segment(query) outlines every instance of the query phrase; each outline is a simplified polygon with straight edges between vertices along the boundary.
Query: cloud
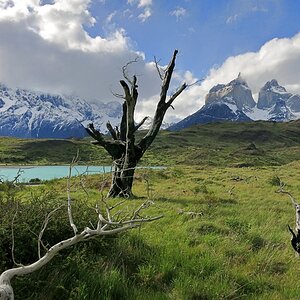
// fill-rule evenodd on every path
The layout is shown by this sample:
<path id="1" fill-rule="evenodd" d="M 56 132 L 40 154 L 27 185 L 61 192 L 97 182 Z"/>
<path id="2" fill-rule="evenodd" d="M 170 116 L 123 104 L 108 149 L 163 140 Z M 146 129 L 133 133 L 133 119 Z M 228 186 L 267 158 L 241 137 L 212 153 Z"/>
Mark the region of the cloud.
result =
<path id="1" fill-rule="evenodd" d="M 239 14 L 234 14 L 236 15 L 229 16 L 226 21 L 226 24 L 230 24 L 236 22 L 239 16 Z"/>
<path id="2" fill-rule="evenodd" d="M 38 0 L 6 1 L 0 0 L 0 81 L 14 87 L 20 87 L 54 93 L 75 94 L 91 101 L 102 101 L 106 102 L 116 100 L 111 92 L 122 93 L 119 80 L 122 76 L 122 66 L 129 61 L 138 57 L 139 61 L 128 68 L 129 74 L 138 74 L 139 96 L 136 114 L 137 121 L 148 115 L 152 116 L 158 101 L 161 83 L 154 64 L 150 62 L 145 62 L 144 54 L 133 49 L 133 43 L 122 28 L 114 28 L 110 35 L 91 37 L 86 30 L 86 26 L 95 26 L 96 22 L 89 10 L 90 0 L 57 0 L 50 4 L 42 4 Z M 275 78 L 292 93 L 300 93 L 300 33 L 291 38 L 274 39 L 263 45 L 259 51 L 246 53 L 238 56 L 230 57 L 220 66 L 212 68 L 201 84 L 192 86 L 181 94 L 174 102 L 174 110 L 170 109 L 166 116 L 166 122 L 177 121 L 198 110 L 204 103 L 205 96 L 211 87 L 219 83 L 227 83 L 236 77 L 240 71 L 256 95 L 266 81 Z M 195 75 L 188 71 L 184 72 L 175 71 L 171 87 L 171 93 L 184 81 L 192 83 L 196 80 Z M 135 1 L 136 6 L 140 5 L 144 8 L 153 3 L 149 1 Z"/>
<path id="3" fill-rule="evenodd" d="M 166 119 L 169 121 L 183 118 L 201 108 L 204 104 L 205 96 L 214 85 L 221 83 L 225 84 L 236 78 L 240 71 L 245 78 L 255 97 L 256 98 L 261 87 L 268 81 L 274 78 L 291 93 L 300 94 L 300 32 L 291 38 L 276 38 L 271 40 L 266 43 L 256 52 L 249 52 L 241 55 L 229 57 L 221 66 L 212 68 L 206 78 L 202 81 L 200 85 L 195 85 L 191 87 L 180 96 L 174 103 L 175 111 L 169 112 Z M 188 72 L 183 77 L 188 82 L 195 79 L 192 73 Z"/>
<path id="4" fill-rule="evenodd" d="M 14 87 L 20 87 L 54 93 L 74 94 L 92 101 L 100 100 L 105 102 L 115 100 L 111 92 L 122 92 L 118 81 L 122 75 L 122 66 L 132 59 L 139 58 L 139 62 L 130 68 L 130 74 L 136 73 L 141 75 L 141 97 L 146 98 L 153 95 L 153 90 L 160 85 L 155 72 L 145 64 L 143 52 L 132 51 L 131 41 L 126 35 L 126 31 L 119 27 L 105 37 L 99 36 L 92 37 L 85 31 L 85 26 L 93 26 L 96 22 L 88 10 L 90 1 L 86 0 L 57 0 L 50 4 L 41 4 L 38 0 L 6 1 L 0 0 L 0 7 L 0 81 Z"/>
<path id="5" fill-rule="evenodd" d="M 167 114 L 165 120 L 168 122 L 177 121 L 193 113 L 199 109 L 204 105 L 205 96 L 214 85 L 221 83 L 225 84 L 236 78 L 240 71 L 245 78 L 256 100 L 260 88 L 268 81 L 272 79 L 277 79 L 279 83 L 286 88 L 288 92 L 300 94 L 300 32 L 291 38 L 276 38 L 271 40 L 266 43 L 256 52 L 249 52 L 241 55 L 229 57 L 221 66 L 212 68 L 204 79 L 201 84 L 192 86 L 181 94 L 174 102 L 175 110 L 170 110 Z M 182 74 L 175 73 L 175 86 L 184 81 L 191 83 L 195 81 L 195 76 L 191 72 L 186 72 Z M 145 100 L 141 103 L 140 116 L 145 115 L 147 111 L 154 110 L 154 97 Z"/>
<path id="6" fill-rule="evenodd" d="M 149 19 L 152 15 L 152 0 L 128 0 L 127 3 L 131 5 L 138 5 L 136 6 L 140 9 L 143 9 L 143 12 L 138 15 L 138 19 L 142 22 L 144 22 Z"/>
<path id="7" fill-rule="evenodd" d="M 275 0 L 271 2 L 267 0 L 263 0 L 259 3 L 255 0 L 246 0 L 242 1 L 238 0 L 234 0 L 229 4 L 230 10 L 231 8 L 232 13 L 226 20 L 226 24 L 232 24 L 237 22 L 248 16 L 259 13 L 268 13 L 269 11 L 268 5 L 272 5 L 274 8 L 274 5 L 277 0 Z"/>
<path id="8" fill-rule="evenodd" d="M 300 93 L 300 74 L 299 70 L 300 66 L 300 32 L 291 38 L 276 38 L 269 41 L 262 46 L 258 52 L 249 52 L 238 56 L 230 57 L 218 68 L 211 69 L 209 74 L 202 84 L 206 89 L 208 89 L 217 83 L 225 83 L 233 79 L 240 71 L 246 80 L 254 93 L 258 93 L 259 90 L 265 82 L 274 78 L 278 80 L 280 84 L 286 87 L 291 93 Z"/>
<path id="9" fill-rule="evenodd" d="M 185 8 L 181 7 L 177 7 L 172 11 L 170 13 L 171 16 L 175 16 L 177 20 L 178 20 L 183 17 L 186 16 L 187 12 Z"/>
<path id="10" fill-rule="evenodd" d="M 107 24 L 108 23 L 111 23 L 113 18 L 116 16 L 117 12 L 118 11 L 114 11 L 108 15 L 106 19 Z"/>

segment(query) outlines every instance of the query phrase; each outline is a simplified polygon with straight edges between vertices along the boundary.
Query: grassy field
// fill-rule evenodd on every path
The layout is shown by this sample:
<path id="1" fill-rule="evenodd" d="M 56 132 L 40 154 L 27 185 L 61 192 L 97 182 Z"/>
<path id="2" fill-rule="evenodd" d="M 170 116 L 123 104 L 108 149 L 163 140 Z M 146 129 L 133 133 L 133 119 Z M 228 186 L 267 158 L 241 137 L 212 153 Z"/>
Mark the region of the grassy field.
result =
<path id="1" fill-rule="evenodd" d="M 179 164 L 188 165 L 205 165 L 223 167 L 227 166 L 240 167 L 246 166 L 281 165 L 300 159 L 300 121 L 293 121 L 286 123 L 265 122 L 260 121 L 249 123 L 215 123 L 196 126 L 177 132 L 161 131 L 151 147 L 146 153 L 141 161 L 141 165 L 175 165 Z M 90 144 L 91 139 L 76 140 L 72 139 L 68 140 L 22 139 L 1 137 L 0 142 L 0 164 L 69 164 L 78 151 L 82 162 L 88 164 L 106 164 L 110 162 L 110 158 L 102 148 Z M 143 136 L 146 132 L 138 132 L 137 140 Z"/>
<path id="2" fill-rule="evenodd" d="M 300 199 L 300 134 L 300 122 L 280 124 L 258 122 L 250 124 L 217 124 L 195 127 L 182 133 L 162 132 L 144 160 L 145 164 L 169 165 L 165 170 L 141 170 L 137 172 L 134 185 L 134 193 L 138 199 L 128 200 L 124 205 L 124 209 L 135 207 L 150 197 L 155 203 L 146 213 L 150 215 L 165 215 L 162 219 L 116 237 L 110 237 L 81 244 L 63 252 L 48 265 L 34 274 L 14 279 L 16 299 L 205 299 L 300 299 L 300 287 L 296 280 L 300 274 L 300 262 L 290 244 L 290 235 L 286 224 L 294 225 L 294 210 L 287 195 L 277 194 L 279 178 L 296 199 Z M 15 231 L 16 248 L 15 255 L 18 262 L 28 263 L 36 257 L 36 235 L 39 231 L 46 211 L 58 204 L 66 201 L 66 180 L 54 180 L 40 187 L 24 187 L 16 190 L 2 187 L 0 219 L 0 271 L 11 265 L 11 218 L 15 212 L 15 202 L 20 201 Z M 74 202 L 74 218 L 81 228 L 97 221 L 93 208 L 100 196 L 100 189 L 103 175 L 85 177 L 86 194 L 74 180 L 73 192 Z M 61 211 L 50 223 L 45 236 L 45 242 L 53 243 L 64 237 L 71 235 L 66 211 Z"/>

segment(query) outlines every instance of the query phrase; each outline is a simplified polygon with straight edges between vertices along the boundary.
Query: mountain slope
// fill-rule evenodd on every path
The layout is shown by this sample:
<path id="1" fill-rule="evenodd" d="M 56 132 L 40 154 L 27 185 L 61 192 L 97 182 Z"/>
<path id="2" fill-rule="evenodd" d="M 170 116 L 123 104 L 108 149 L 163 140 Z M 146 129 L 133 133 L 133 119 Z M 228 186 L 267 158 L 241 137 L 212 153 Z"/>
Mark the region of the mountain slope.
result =
<path id="1" fill-rule="evenodd" d="M 5 136 L 44 138 L 59 138 L 82 137 L 87 136 L 84 127 L 89 123 L 93 122 L 96 128 L 106 132 L 105 124 L 109 118 L 113 126 L 119 122 L 121 115 L 121 105 L 117 102 L 93 104 L 88 103 L 84 100 L 75 97 L 55 95 L 21 89 L 13 89 L 1 84 L 0 87 L 0 135 Z"/>
<path id="2" fill-rule="evenodd" d="M 252 121 L 243 111 L 236 109 L 230 108 L 230 105 L 220 102 L 214 102 L 204 106 L 198 111 L 179 122 L 167 128 L 172 131 L 173 130 L 175 131 L 192 126 L 193 125 L 209 123 L 229 121 L 238 122 L 243 122 Z"/>

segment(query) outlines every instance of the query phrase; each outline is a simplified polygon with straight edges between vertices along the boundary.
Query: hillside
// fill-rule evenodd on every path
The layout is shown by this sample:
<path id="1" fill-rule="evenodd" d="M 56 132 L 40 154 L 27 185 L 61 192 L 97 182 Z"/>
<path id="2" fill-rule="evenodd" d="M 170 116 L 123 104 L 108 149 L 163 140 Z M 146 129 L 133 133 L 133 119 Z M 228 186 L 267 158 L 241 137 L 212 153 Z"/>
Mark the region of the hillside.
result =
<path id="1" fill-rule="evenodd" d="M 281 165 L 300 159 L 300 121 L 294 121 L 283 123 L 258 121 L 249 123 L 219 123 L 199 125 L 177 132 L 161 131 L 151 147 L 142 160 L 141 165 L 173 165 L 177 164 L 190 165 L 235 166 L 242 166 Z M 110 163 L 110 158 L 102 148 L 91 145 L 89 139 L 78 140 L 74 139 L 63 140 L 57 139 L 22 139 L 2 137 L 0 141 L 0 164 L 68 164 L 79 150 L 82 163 L 95 164 Z M 139 132 L 137 139 L 145 133 Z"/>
<path id="2" fill-rule="evenodd" d="M 120 211 L 125 213 L 140 206 L 149 197 L 154 205 L 145 212 L 148 216 L 164 214 L 164 218 L 117 237 L 107 237 L 79 244 L 62 252 L 47 265 L 35 273 L 13 279 L 16 299 L 146 299 L 210 299 L 214 300 L 225 299 L 299 299 L 299 286 L 293 282 L 299 273 L 299 260 L 292 249 L 287 224 L 294 226 L 294 211 L 287 196 L 277 193 L 280 178 L 286 185 L 286 189 L 299 200 L 300 121 L 285 123 L 259 122 L 247 123 L 219 123 L 197 126 L 178 132 L 161 131 L 142 164 L 165 165 L 172 166 L 162 170 L 141 169 L 136 172 L 133 190 L 136 199 L 126 201 Z M 36 259 L 36 245 L 35 232 L 39 232 L 46 214 L 67 201 L 65 180 L 56 179 L 39 186 L 16 186 L 2 183 L 0 193 L 0 271 L 11 267 L 11 221 L 19 209 L 18 218 L 14 225 L 15 239 L 15 254 L 18 261 L 27 264 Z M 110 161 L 101 148 L 90 145 L 90 140 L 41 140 L 0 138 L 0 153 L 2 161 L 18 163 L 68 163 L 79 148 L 83 161 L 92 163 Z M 103 183 L 111 178 L 108 174 L 103 176 L 95 175 L 72 179 L 73 217 L 79 228 L 95 223 L 97 217 L 93 208 L 99 203 L 100 191 L 104 187 L 104 196 L 109 185 Z M 60 209 L 50 221 L 43 238 L 50 245 L 72 235 L 66 209 Z M 110 199 L 110 204 L 117 204 L 119 200 Z"/>

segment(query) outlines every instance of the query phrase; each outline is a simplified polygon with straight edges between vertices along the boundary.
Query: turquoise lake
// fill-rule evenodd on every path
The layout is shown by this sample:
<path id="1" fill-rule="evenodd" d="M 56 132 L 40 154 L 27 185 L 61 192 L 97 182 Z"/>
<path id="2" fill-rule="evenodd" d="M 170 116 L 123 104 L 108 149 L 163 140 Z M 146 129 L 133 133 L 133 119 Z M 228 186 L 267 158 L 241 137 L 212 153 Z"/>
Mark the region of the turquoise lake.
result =
<path id="1" fill-rule="evenodd" d="M 19 178 L 19 182 L 27 182 L 31 179 L 38 178 L 42 180 L 49 180 L 51 179 L 67 177 L 69 173 L 69 166 L 18 166 L 0 167 L 0 179 L 5 180 L 11 181 L 17 176 L 18 172 L 21 172 L 21 176 Z M 95 174 L 111 172 L 111 166 L 74 166 L 72 169 L 72 176 L 83 174 Z"/>

